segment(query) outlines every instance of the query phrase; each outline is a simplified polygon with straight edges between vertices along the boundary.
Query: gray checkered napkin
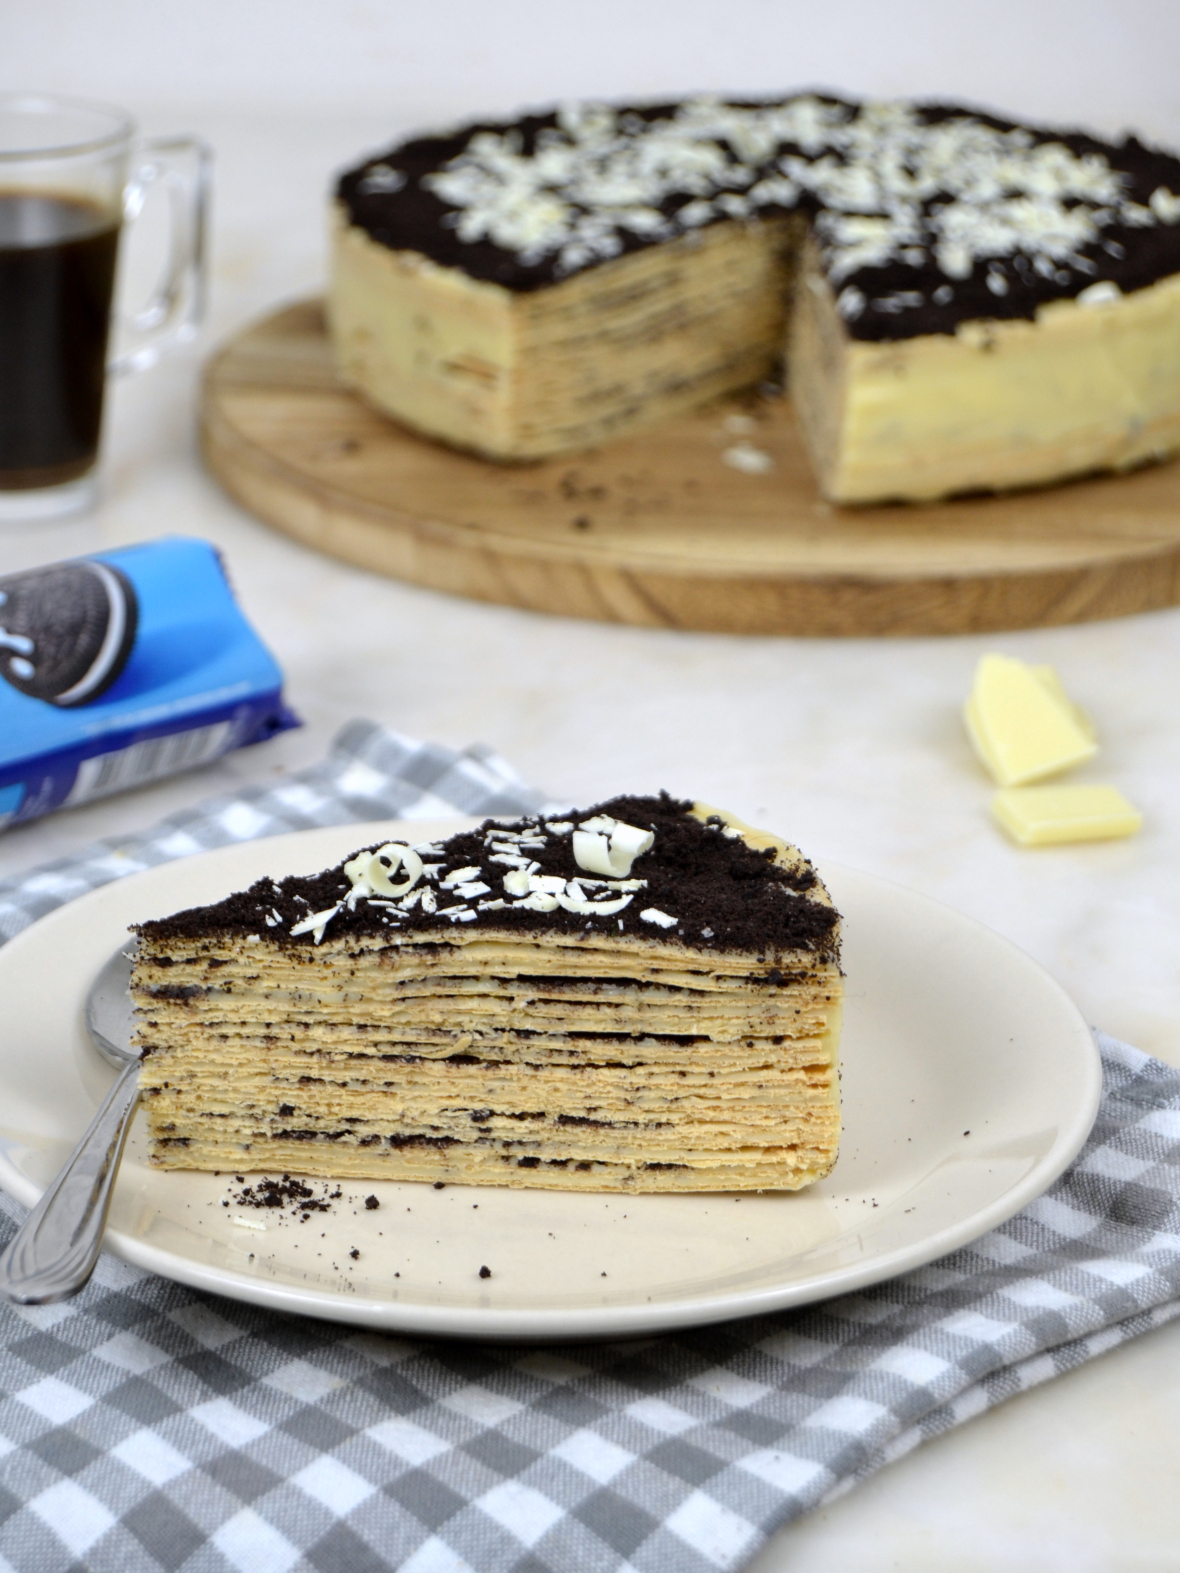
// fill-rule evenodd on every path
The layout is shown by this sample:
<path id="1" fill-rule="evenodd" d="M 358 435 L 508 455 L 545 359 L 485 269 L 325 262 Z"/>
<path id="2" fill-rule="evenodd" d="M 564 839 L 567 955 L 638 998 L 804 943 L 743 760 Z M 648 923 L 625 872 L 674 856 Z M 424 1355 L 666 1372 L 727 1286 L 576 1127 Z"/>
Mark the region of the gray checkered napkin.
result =
<path id="1" fill-rule="evenodd" d="M 1180 1074 L 1101 1035 L 1106 1088 L 1097 1124 L 1079 1159 L 1051 1191 L 1007 1224 L 927 1268 L 813 1309 L 632 1343 L 530 1349 L 407 1341 L 279 1314 L 193 1292 L 104 1255 L 90 1287 L 70 1303 L 0 1314 L 0 1573 L 161 1573 L 377 1573 L 694 1573 L 742 1567 L 772 1531 L 937 1433 L 1172 1318 L 1180 1306 Z M 0 888 L 0 933 L 11 934 L 57 903 L 122 874 L 201 848 L 299 827 L 410 813 L 523 811 L 541 802 L 486 750 L 454 754 L 356 722 L 342 732 L 328 761 L 273 788 L 207 804 L 132 842 L 111 843 Z M 1 1201 L 0 1234 L 9 1235 L 21 1209 Z"/>

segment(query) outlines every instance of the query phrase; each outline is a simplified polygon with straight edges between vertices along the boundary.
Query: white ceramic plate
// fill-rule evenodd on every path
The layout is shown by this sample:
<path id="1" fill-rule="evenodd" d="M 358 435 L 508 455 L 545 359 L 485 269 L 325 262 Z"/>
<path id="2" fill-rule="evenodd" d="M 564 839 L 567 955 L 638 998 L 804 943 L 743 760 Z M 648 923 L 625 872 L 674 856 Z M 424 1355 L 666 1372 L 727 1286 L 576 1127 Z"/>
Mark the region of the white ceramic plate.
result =
<path id="1" fill-rule="evenodd" d="M 625 1197 L 383 1183 L 348 1187 L 331 1212 L 301 1223 L 223 1205 L 227 1177 L 150 1170 L 141 1119 L 136 1119 L 115 1191 L 106 1243 L 120 1257 L 180 1282 L 287 1311 L 418 1334 L 532 1340 L 644 1334 L 796 1306 L 864 1286 L 928 1262 L 1004 1221 L 1047 1187 L 1076 1155 L 1093 1121 L 1100 1093 L 1100 1065 L 1091 1033 L 1065 993 L 1035 962 L 1002 938 L 947 907 L 866 874 L 828 865 L 822 871 L 845 918 L 846 1013 L 842 1055 L 845 1132 L 838 1166 L 827 1180 L 801 1194 Z M 114 1073 L 89 1044 L 81 1015 L 88 987 L 131 923 L 218 898 L 262 875 L 316 871 L 362 845 L 400 832 L 386 825 L 333 828 L 222 849 L 130 876 L 53 912 L 0 950 L 0 1185 L 26 1205 L 38 1197 L 90 1119 Z M 471 824 L 452 820 L 399 827 L 416 841 Z M 234 1222 L 246 1215 L 265 1231 Z"/>

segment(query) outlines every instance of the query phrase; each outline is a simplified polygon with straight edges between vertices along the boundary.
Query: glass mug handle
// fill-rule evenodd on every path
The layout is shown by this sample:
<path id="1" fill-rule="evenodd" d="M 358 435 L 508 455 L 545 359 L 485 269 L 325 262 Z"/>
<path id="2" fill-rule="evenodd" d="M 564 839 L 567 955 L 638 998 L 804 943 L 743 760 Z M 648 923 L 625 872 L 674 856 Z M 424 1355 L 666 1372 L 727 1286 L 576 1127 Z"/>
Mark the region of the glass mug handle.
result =
<path id="1" fill-rule="evenodd" d="M 142 144 L 124 192 L 123 219 L 129 227 L 141 212 L 151 190 L 160 185 L 168 194 L 170 220 L 168 257 L 159 280 L 146 302 L 136 312 L 120 315 L 116 323 L 126 347 L 110 361 L 109 370 L 117 375 L 153 367 L 167 351 L 193 338 L 204 315 L 207 289 L 207 238 L 212 149 L 198 137 L 153 139 Z"/>

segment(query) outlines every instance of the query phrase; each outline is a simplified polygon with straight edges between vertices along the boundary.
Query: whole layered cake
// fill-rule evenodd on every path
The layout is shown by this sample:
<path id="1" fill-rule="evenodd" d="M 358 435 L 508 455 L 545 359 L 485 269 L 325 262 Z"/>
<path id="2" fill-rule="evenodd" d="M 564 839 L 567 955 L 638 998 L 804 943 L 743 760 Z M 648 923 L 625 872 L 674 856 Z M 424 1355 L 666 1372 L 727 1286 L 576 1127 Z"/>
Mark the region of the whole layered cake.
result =
<path id="1" fill-rule="evenodd" d="M 837 1055 L 842 997 L 838 914 L 814 869 L 793 846 L 704 806 L 661 797 L 619 797 L 576 815 L 497 822 L 433 843 L 385 842 L 317 875 L 264 881 L 219 903 L 141 925 L 133 978 L 152 1161 L 165 1168 L 285 1171 L 316 1175 L 615 1191 L 798 1189 L 825 1175 L 836 1159 L 840 1125 Z"/>
<path id="2" fill-rule="evenodd" d="M 822 489 L 835 501 L 862 502 L 1014 487 L 1161 458 L 1180 448 L 1180 160 L 1130 137 L 1113 144 L 1080 132 L 1031 127 L 957 106 L 863 103 L 806 93 L 760 104 L 702 98 L 634 109 L 587 104 L 405 141 L 349 171 L 338 181 L 329 318 L 342 377 L 381 409 L 427 434 L 501 460 L 533 458 L 584 447 L 773 375 L 785 355 L 789 385 Z"/>

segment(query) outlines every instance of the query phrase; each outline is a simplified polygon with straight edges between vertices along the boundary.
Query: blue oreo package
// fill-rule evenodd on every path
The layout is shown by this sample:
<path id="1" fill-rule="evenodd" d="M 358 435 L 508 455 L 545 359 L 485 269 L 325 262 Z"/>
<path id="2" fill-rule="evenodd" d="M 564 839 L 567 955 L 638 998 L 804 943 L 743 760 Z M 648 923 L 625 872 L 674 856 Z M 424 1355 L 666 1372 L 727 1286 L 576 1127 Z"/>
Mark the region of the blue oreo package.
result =
<path id="1" fill-rule="evenodd" d="M 207 542 L 177 536 L 0 577 L 0 828 L 189 769 L 300 724 L 282 700 L 282 672 L 237 607 L 217 551 Z"/>

